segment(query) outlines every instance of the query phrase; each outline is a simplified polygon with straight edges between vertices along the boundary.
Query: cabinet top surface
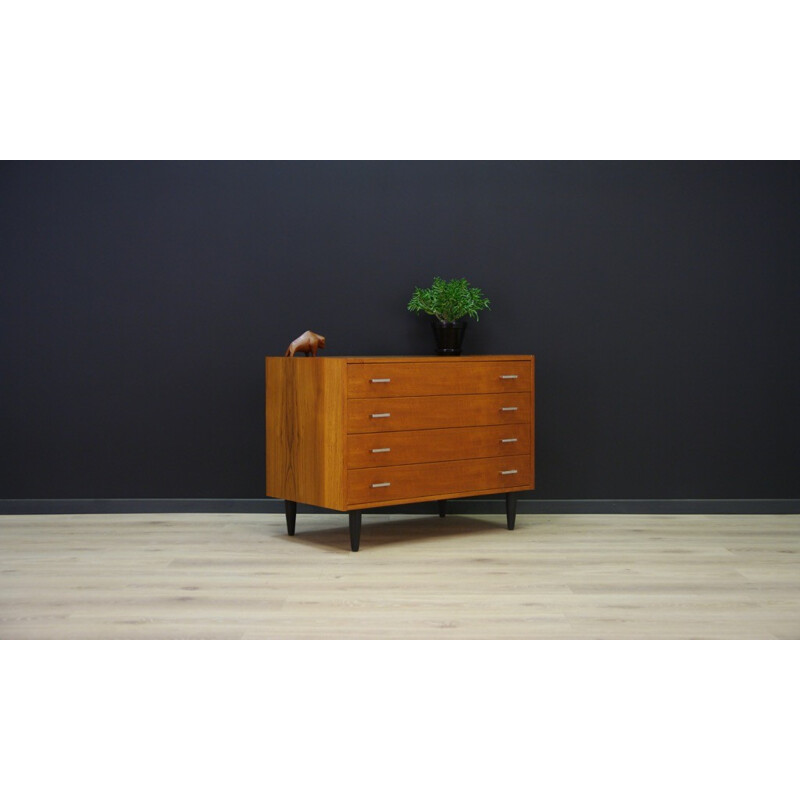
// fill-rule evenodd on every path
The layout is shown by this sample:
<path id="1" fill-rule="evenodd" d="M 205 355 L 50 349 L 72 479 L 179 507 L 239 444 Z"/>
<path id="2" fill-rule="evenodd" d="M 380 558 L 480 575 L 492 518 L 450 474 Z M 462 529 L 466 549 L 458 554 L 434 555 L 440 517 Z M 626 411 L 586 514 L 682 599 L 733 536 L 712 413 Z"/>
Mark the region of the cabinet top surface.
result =
<path id="1" fill-rule="evenodd" d="M 534 358 L 529 354 L 522 355 L 493 355 L 449 356 L 339 356 L 318 355 L 315 360 L 338 360 L 350 363 L 421 362 L 456 363 L 465 361 L 470 362 L 515 360 L 524 360 Z M 285 360 L 286 356 L 266 356 L 267 359 Z M 303 356 L 295 356 L 295 360 L 306 361 L 314 360 Z"/>

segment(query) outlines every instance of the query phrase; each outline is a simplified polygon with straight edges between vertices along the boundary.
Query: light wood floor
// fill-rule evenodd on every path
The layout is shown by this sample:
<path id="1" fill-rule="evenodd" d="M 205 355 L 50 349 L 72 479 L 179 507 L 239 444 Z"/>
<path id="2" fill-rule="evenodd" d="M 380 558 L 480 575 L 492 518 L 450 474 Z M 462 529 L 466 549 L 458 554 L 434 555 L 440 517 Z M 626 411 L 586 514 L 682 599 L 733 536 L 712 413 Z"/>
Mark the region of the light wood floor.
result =
<path id="1" fill-rule="evenodd" d="M 223 514 L 0 516 L 0 639 L 350 639 L 589 639 L 800 639 L 800 516 L 747 516 L 519 515 L 515 532 L 506 531 L 504 516 L 439 517 L 364 515 L 360 552 L 350 553 L 346 514 L 298 514 L 296 537 L 287 537 L 283 515 Z"/>

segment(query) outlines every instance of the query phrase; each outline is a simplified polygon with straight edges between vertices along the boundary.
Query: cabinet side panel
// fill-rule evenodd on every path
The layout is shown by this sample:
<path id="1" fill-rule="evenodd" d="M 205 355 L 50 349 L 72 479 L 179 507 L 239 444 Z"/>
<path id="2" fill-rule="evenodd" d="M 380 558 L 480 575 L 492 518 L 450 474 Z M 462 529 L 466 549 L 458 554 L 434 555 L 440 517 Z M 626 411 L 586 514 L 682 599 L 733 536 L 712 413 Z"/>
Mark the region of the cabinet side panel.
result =
<path id="1" fill-rule="evenodd" d="M 282 360 L 269 357 L 265 359 L 266 393 L 266 495 L 275 497 L 290 499 L 286 491 L 287 475 L 289 468 L 288 442 L 291 438 L 282 422 L 286 417 L 290 406 L 286 393 L 286 370 Z"/>
<path id="2" fill-rule="evenodd" d="M 338 360 L 318 358 L 291 358 L 267 357 L 267 494 L 297 502 L 334 508 L 341 507 L 343 454 L 340 416 L 343 412 L 341 400 L 337 404 L 336 375 L 342 372 L 342 363 Z"/>
<path id="3" fill-rule="evenodd" d="M 535 391 L 535 357 L 531 355 L 531 403 L 530 440 L 531 444 L 530 448 L 531 460 L 531 489 L 535 488 L 536 481 L 535 478 Z"/>

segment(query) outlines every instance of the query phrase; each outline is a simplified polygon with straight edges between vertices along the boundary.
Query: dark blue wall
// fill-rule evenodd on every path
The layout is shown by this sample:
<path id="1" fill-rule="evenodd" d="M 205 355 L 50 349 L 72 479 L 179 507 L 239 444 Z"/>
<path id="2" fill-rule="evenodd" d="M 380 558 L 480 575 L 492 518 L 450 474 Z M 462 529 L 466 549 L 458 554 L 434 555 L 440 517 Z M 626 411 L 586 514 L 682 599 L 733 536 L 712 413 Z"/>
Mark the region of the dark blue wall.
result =
<path id="1" fill-rule="evenodd" d="M 263 356 L 281 354 L 292 338 L 309 327 L 328 336 L 327 354 L 430 354 L 433 346 L 427 321 L 404 310 L 412 290 L 437 276 L 466 277 L 489 295 L 493 308 L 467 330 L 465 353 L 534 353 L 537 357 L 537 498 L 797 498 L 800 473 L 800 169 L 796 163 L 538 163 L 534 162 L 6 163 L 0 166 L 0 381 L 0 498 L 263 498 Z"/>

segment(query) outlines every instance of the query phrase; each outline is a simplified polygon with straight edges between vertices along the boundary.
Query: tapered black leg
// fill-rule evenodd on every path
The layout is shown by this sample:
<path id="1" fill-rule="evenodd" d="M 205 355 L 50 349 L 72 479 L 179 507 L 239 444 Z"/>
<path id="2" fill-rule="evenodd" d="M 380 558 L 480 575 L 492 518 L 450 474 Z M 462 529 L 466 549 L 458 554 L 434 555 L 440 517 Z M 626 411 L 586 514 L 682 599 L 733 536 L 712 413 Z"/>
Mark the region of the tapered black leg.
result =
<path id="1" fill-rule="evenodd" d="M 351 547 L 351 551 L 355 552 L 359 551 L 361 523 L 361 518 L 362 512 L 358 510 L 349 512 L 349 526 Z"/>
<path id="2" fill-rule="evenodd" d="M 297 507 L 297 503 L 289 500 L 285 500 L 285 512 L 288 534 L 293 536 L 295 533 L 295 527 Z"/>
<path id="3" fill-rule="evenodd" d="M 439 518 L 444 518 L 446 514 L 446 506 L 447 500 L 437 500 L 438 508 Z"/>
<path id="4" fill-rule="evenodd" d="M 506 505 L 507 525 L 509 530 L 514 530 L 516 513 L 517 493 L 510 492 L 505 494 Z"/>

